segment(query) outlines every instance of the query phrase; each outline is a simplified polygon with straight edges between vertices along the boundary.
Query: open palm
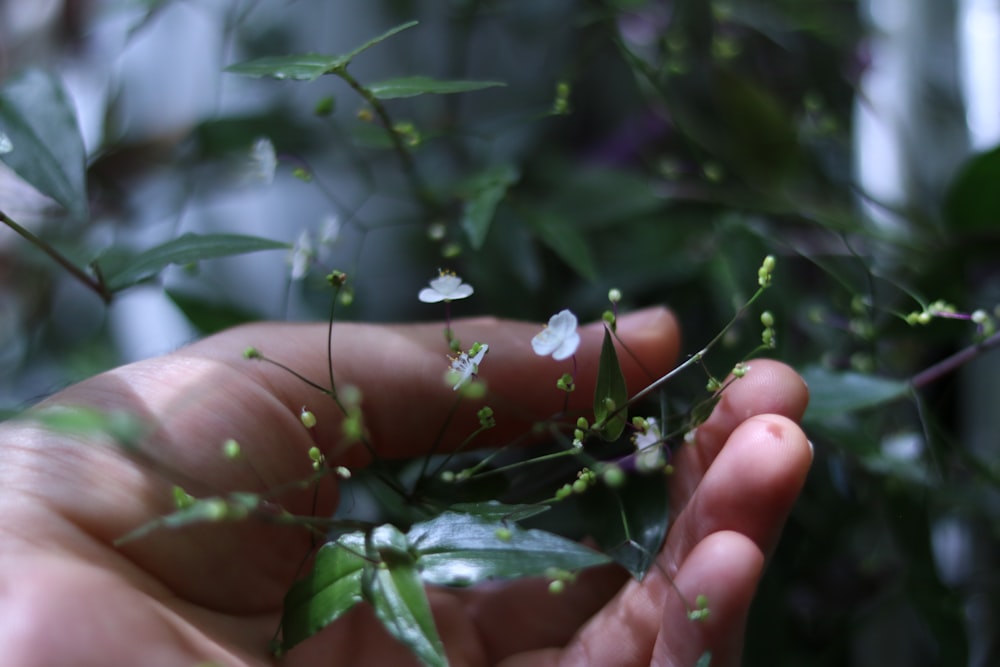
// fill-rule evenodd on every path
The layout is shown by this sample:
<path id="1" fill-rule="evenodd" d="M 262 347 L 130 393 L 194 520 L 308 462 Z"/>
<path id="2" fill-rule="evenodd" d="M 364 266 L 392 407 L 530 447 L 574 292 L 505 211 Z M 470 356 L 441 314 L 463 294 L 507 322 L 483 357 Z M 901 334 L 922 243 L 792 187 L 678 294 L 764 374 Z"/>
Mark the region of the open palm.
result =
<path id="1" fill-rule="evenodd" d="M 250 345 L 312 378 L 326 378 L 327 330 L 323 325 L 258 324 L 227 331 L 164 357 L 123 367 L 68 388 L 45 403 L 128 410 L 157 426 L 142 440 L 140 456 L 54 434 L 23 420 L 0 425 L 0 635 L 5 665 L 273 665 L 268 646 L 280 619 L 282 599 L 310 550 L 310 537 L 299 529 L 251 521 L 163 530 L 117 548 L 113 540 L 172 509 L 170 488 L 179 483 L 195 496 L 278 488 L 310 475 L 309 448 L 336 440 L 341 413 L 317 391 L 276 367 L 244 360 L 241 352 Z M 790 368 L 762 359 L 725 393 L 693 444 L 679 449 L 669 489 L 675 516 L 657 565 L 640 585 L 612 567 L 587 571 L 560 596 L 548 594 L 545 582 L 531 579 L 459 590 L 431 589 L 428 595 L 452 665 L 693 665 L 705 650 L 713 651 L 713 665 L 738 665 L 747 610 L 764 565 L 804 479 L 812 453 L 796 423 L 807 402 L 806 388 Z M 455 394 L 441 382 L 444 359 L 440 326 L 340 324 L 333 332 L 333 365 L 338 385 L 360 388 L 370 440 L 381 457 L 417 457 L 428 450 L 454 404 Z M 499 424 L 482 444 L 495 444 L 562 408 L 563 395 L 552 387 L 561 367 L 532 353 L 529 343 L 537 325 L 478 318 L 453 325 L 462 340 L 489 341 L 491 351 L 482 371 Z M 408 651 L 388 636 L 365 605 L 359 607 L 282 658 L 284 665 L 412 665 Z M 623 371 L 632 390 L 671 368 L 680 343 L 675 322 L 666 310 L 652 308 L 621 319 L 618 332 L 636 358 L 623 356 Z M 330 515 L 339 499 L 332 477 L 315 489 L 296 489 L 279 498 L 291 512 Z M 582 408 L 593 388 L 602 329 L 594 324 L 582 331 L 575 399 Z M 467 401 L 451 419 L 441 442 L 453 446 L 477 424 L 475 402 Z M 701 593 L 710 601 L 711 615 L 699 624 L 688 621 L 685 603 Z M 341 453 L 330 463 L 356 468 L 368 462 L 366 450 L 357 446 Z M 242 456 L 234 461 L 220 456 L 220 444 L 231 437 L 242 443 Z M 303 405 L 319 417 L 316 429 L 305 430 L 297 417 Z"/>

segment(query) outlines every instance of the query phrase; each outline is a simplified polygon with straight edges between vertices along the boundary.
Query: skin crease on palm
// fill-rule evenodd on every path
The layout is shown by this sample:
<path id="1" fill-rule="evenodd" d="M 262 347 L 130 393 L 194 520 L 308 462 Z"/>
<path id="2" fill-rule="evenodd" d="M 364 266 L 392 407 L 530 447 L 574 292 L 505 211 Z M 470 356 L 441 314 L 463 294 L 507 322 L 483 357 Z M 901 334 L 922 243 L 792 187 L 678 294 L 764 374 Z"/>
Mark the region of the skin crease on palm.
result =
<path id="1" fill-rule="evenodd" d="M 172 509 L 170 487 L 177 483 L 197 497 L 239 490 L 262 492 L 309 476 L 308 448 L 336 441 L 340 415 L 331 401 L 276 367 L 241 357 L 248 345 L 320 381 L 327 371 L 326 325 L 253 324 L 219 334 L 163 357 L 116 369 L 56 393 L 45 404 L 127 409 L 154 425 L 134 458 L 111 446 L 78 442 L 18 420 L 0 425 L 0 642 L 5 666 L 110 666 L 274 665 L 266 647 L 278 624 L 282 598 L 311 546 L 305 530 L 253 521 L 163 530 L 117 548 L 114 539 Z M 679 448 L 669 486 L 674 519 L 656 566 L 640 585 L 612 567 L 586 571 L 559 596 L 547 593 L 547 582 L 529 579 L 457 590 L 429 589 L 434 614 L 452 665 L 692 666 L 706 649 L 713 652 L 712 666 L 739 665 L 746 616 L 756 585 L 811 463 L 811 448 L 797 424 L 809 397 L 801 379 L 778 361 L 754 360 L 747 375 L 727 389 L 709 420 L 698 429 L 696 442 Z M 337 386 L 359 386 L 371 442 L 383 458 L 416 456 L 428 450 L 457 397 L 441 380 L 446 361 L 440 325 L 335 325 L 331 344 Z M 561 409 L 564 396 L 553 383 L 571 364 L 533 355 L 529 342 L 539 325 L 483 318 L 452 323 L 462 342 L 487 341 L 491 348 L 479 371 L 499 423 L 480 444 L 499 444 Z M 282 665 L 409 665 L 415 662 L 362 605 L 282 658 Z M 628 385 L 634 391 L 672 368 L 680 350 L 679 328 L 669 311 L 657 307 L 622 317 L 617 330 L 632 354 L 620 354 Z M 600 323 L 582 327 L 576 389 L 570 407 L 583 410 L 593 390 L 602 331 Z M 291 512 L 328 515 L 339 502 L 335 479 L 327 478 L 317 490 L 290 491 L 279 499 Z M 466 400 L 444 434 L 444 446 L 453 446 L 476 426 L 477 401 Z M 368 462 L 363 448 L 331 453 L 330 463 L 356 468 Z M 705 594 L 712 613 L 702 622 L 689 621 L 685 602 Z M 220 455 L 220 444 L 230 437 L 242 444 L 242 457 L 231 461 Z M 318 426 L 306 431 L 297 417 L 303 405 L 317 414 Z"/>

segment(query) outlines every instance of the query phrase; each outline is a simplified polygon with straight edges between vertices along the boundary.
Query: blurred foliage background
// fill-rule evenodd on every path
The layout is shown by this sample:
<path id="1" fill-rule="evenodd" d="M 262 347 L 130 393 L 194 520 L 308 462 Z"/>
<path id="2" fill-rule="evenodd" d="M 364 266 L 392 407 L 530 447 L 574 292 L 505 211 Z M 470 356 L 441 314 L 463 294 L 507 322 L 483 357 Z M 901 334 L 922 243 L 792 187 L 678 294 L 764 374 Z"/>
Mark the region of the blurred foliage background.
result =
<path id="1" fill-rule="evenodd" d="M 63 90 L 82 134 L 80 186 L 64 199 L 46 197 L 24 180 L 9 146 L 0 159 L 0 211 L 62 254 L 87 276 L 118 275 L 105 300 L 8 228 L 0 228 L 0 406 L 14 410 L 76 379 L 239 322 L 257 319 L 324 319 L 330 307 L 324 276 L 333 268 L 348 272 L 353 298 L 338 305 L 338 317 L 378 322 L 441 317 L 414 297 L 439 266 L 454 269 L 477 289 L 454 313 L 542 319 L 567 306 L 586 319 L 600 316 L 610 287 L 622 290 L 627 308 L 667 302 L 685 326 L 685 353 L 700 350 L 755 289 L 755 270 L 768 252 L 779 257 L 774 286 L 761 303 L 777 318 L 777 356 L 805 373 L 815 398 L 805 423 L 816 448 L 816 464 L 752 610 L 746 665 L 1000 665 L 998 606 L 999 361 L 991 328 L 1000 298 L 1000 99 L 995 63 L 1000 47 L 1000 3 L 989 0 L 691 0 L 407 1 L 4 0 L 0 11 L 0 152 L 14 101 L 40 112 Z M 505 83 L 473 92 L 385 99 L 401 152 L 372 106 L 336 76 L 306 82 L 239 76 L 224 69 L 253 58 L 298 53 L 341 54 L 410 19 L 420 23 L 356 56 L 349 73 L 363 85 L 403 75 Z M 120 268 L 191 233 L 253 235 L 282 243 L 281 249 L 211 259 L 203 247 L 128 274 Z M 733 329 L 707 363 L 719 374 L 759 342 L 756 312 Z M 305 231 L 313 236 L 308 272 L 292 276 L 288 259 Z M 253 146 L 269 138 L 279 160 L 274 176 L 253 162 Z M 669 388 L 680 412 L 705 379 L 694 374 Z"/>

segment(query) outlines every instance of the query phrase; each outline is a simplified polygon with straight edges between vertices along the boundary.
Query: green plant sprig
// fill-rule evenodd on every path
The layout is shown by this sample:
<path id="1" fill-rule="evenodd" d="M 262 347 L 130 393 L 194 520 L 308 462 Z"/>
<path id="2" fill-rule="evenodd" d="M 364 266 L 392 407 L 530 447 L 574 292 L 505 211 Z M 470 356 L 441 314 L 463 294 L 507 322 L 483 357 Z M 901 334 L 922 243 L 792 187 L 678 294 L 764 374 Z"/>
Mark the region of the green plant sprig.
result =
<path id="1" fill-rule="evenodd" d="M 91 265 L 95 275 L 90 275 L 67 258 L 50 244 L 15 221 L 0 209 L 0 221 L 20 236 L 43 252 L 75 278 L 79 282 L 99 296 L 106 305 L 110 304 L 113 298 L 113 293 L 104 281 L 103 277 L 96 264 Z"/>

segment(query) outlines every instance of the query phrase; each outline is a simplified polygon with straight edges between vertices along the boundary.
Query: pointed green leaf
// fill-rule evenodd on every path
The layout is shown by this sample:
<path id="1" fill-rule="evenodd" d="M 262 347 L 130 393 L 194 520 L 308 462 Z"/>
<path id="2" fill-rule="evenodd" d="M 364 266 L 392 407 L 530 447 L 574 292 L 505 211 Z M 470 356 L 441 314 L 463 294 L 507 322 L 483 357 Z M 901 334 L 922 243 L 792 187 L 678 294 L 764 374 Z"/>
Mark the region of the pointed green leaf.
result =
<path id="1" fill-rule="evenodd" d="M 486 519 L 505 521 L 520 521 L 549 510 L 549 505 L 535 504 L 518 504 L 514 505 L 504 504 L 494 500 L 482 502 L 454 503 L 449 507 L 452 511 L 476 516 Z"/>
<path id="2" fill-rule="evenodd" d="M 355 56 L 395 34 L 416 25 L 418 21 L 410 21 L 389 30 L 348 53 L 340 55 L 327 55 L 312 53 L 263 57 L 228 66 L 224 71 L 258 78 L 263 77 L 270 77 L 281 80 L 311 81 L 321 76 L 345 69 Z"/>
<path id="3" fill-rule="evenodd" d="M 173 513 L 146 523 L 115 541 L 116 546 L 142 537 L 156 530 L 169 528 L 174 529 L 204 523 L 214 523 L 224 521 L 237 521 L 245 519 L 261 505 L 262 500 L 258 495 L 244 492 L 235 492 L 223 497 L 218 496 L 195 500 L 189 505 Z"/>
<path id="4" fill-rule="evenodd" d="M 447 667 L 448 662 L 443 645 L 437 631 L 417 564 L 407 549 L 406 537 L 392 525 L 386 524 L 375 529 L 371 536 L 369 548 L 369 558 L 379 558 L 377 565 L 365 567 L 363 587 L 365 597 L 371 604 L 376 616 L 393 636 L 409 648 L 426 667 Z"/>
<path id="5" fill-rule="evenodd" d="M 561 259 L 582 277 L 588 280 L 597 280 L 597 266 L 592 254 L 578 226 L 571 224 L 563 217 L 547 213 L 529 217 L 528 222 L 541 242 L 551 249 Z"/>
<path id="6" fill-rule="evenodd" d="M 466 201 L 463 211 L 461 224 L 473 248 L 478 249 L 482 248 L 493 220 L 497 207 L 507 193 L 508 188 L 519 180 L 520 174 L 515 166 L 508 164 L 501 164 L 489 168 L 472 179 L 462 188 Z"/>
<path id="7" fill-rule="evenodd" d="M 344 56 L 332 56 L 313 53 L 264 57 L 228 66 L 224 71 L 231 73 L 240 74 L 256 78 L 269 77 L 282 80 L 311 81 L 345 66 L 347 62 Z"/>
<path id="8" fill-rule="evenodd" d="M 230 234 L 214 234 L 202 235 L 189 233 L 143 252 L 123 262 L 117 267 L 102 266 L 106 283 L 113 292 L 136 284 L 152 277 L 171 264 L 188 264 L 203 260 L 266 250 L 290 248 L 289 244 L 258 237 Z"/>
<path id="9" fill-rule="evenodd" d="M 282 647 L 287 650 L 316 633 L 334 621 L 362 600 L 362 572 L 367 563 L 365 556 L 364 533 L 356 532 L 342 536 L 337 540 L 324 545 L 317 553 L 313 570 L 309 575 L 293 584 L 285 596 L 282 620 Z"/>
<path id="10" fill-rule="evenodd" d="M 628 399 L 628 393 L 610 331 L 606 328 L 601 351 L 594 400 L 595 427 L 600 427 L 602 437 L 610 441 L 616 440 L 624 430 L 627 418 L 626 403 Z"/>
<path id="11" fill-rule="evenodd" d="M 834 371 L 815 366 L 804 369 L 801 373 L 810 390 L 810 401 L 803 421 L 820 421 L 825 418 L 875 406 L 895 400 L 907 394 L 911 388 L 906 382 L 848 371 Z"/>
<path id="12" fill-rule="evenodd" d="M 0 90 L 0 136 L 5 149 L 0 152 L 0 159 L 28 183 L 66 208 L 73 218 L 81 221 L 89 218 L 86 183 L 86 154 L 73 106 L 59 81 L 51 74 L 38 70 L 29 70 L 8 81 Z"/>
<path id="13" fill-rule="evenodd" d="M 413 97 L 425 94 L 453 94 L 480 90 L 495 87 L 504 86 L 504 82 L 494 81 L 450 80 L 439 80 L 424 76 L 413 76 L 409 77 L 396 78 L 367 85 L 366 88 L 376 97 L 383 100 Z"/>
<path id="14" fill-rule="evenodd" d="M 376 37 L 371 39 L 343 56 L 348 62 L 361 53 L 366 50 L 399 33 L 417 25 L 420 22 L 412 20 L 393 27 Z"/>
<path id="15" fill-rule="evenodd" d="M 579 497 L 580 514 L 585 518 L 587 531 L 596 541 L 600 548 L 638 580 L 642 579 L 652 566 L 666 536 L 670 519 L 667 484 L 661 474 L 637 474 L 628 476 L 624 485 L 614 489 L 599 485 Z"/>
<path id="16" fill-rule="evenodd" d="M 431 520 L 414 525 L 408 534 L 409 543 L 417 555 L 417 564 L 426 583 L 452 586 L 464 586 L 495 578 L 513 578 L 543 574 L 551 568 L 573 571 L 611 561 L 607 556 L 576 542 L 543 530 L 525 529 L 513 523 L 507 523 L 490 518 L 452 512 L 446 512 Z"/>

